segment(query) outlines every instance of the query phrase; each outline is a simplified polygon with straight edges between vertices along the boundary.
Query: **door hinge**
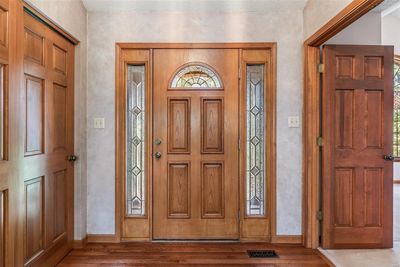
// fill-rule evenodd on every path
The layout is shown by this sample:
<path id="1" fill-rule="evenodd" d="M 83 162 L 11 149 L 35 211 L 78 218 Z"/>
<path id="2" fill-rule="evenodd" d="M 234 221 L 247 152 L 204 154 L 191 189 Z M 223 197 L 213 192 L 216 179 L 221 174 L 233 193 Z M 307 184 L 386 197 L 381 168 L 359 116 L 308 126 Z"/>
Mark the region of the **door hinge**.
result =
<path id="1" fill-rule="evenodd" d="M 318 221 L 322 221 L 323 219 L 323 212 L 320 210 L 319 210 L 316 215 L 316 217 Z"/>
<path id="2" fill-rule="evenodd" d="M 237 214 L 237 218 L 239 222 L 240 220 L 240 210 L 238 210 Z"/>
<path id="3" fill-rule="evenodd" d="M 321 147 L 323 146 L 323 141 L 324 143 L 323 137 L 319 136 L 321 137 L 318 137 L 316 141 L 318 146 Z"/>
<path id="4" fill-rule="evenodd" d="M 238 149 L 240 152 L 241 148 L 241 141 L 242 140 L 238 139 Z"/>
<path id="5" fill-rule="evenodd" d="M 324 73 L 325 68 L 324 64 L 320 63 L 322 64 L 318 64 L 318 72 L 320 73 Z"/>

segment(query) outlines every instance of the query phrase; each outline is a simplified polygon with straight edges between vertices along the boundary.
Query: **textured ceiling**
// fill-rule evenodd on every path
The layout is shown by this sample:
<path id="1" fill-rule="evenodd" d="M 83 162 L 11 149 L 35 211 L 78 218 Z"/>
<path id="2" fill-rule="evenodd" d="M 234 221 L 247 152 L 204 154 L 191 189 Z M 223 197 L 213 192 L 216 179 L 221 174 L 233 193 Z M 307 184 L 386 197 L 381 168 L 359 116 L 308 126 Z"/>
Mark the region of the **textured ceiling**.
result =
<path id="1" fill-rule="evenodd" d="M 221 12 L 244 11 L 260 11 L 283 10 L 302 10 L 307 2 L 307 0 L 81 0 L 89 12 L 125 11 L 137 11 L 141 12 L 162 11 L 193 12 Z"/>

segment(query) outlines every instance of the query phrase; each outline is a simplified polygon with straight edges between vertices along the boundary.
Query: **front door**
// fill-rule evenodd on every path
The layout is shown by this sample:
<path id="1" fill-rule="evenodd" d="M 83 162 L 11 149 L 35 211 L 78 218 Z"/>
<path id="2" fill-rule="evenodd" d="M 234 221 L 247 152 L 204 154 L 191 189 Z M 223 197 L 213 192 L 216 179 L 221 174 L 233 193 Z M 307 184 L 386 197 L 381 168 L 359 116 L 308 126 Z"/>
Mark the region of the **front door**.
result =
<path id="1" fill-rule="evenodd" d="M 238 217 L 239 205 L 239 158 L 238 149 L 239 125 L 238 72 L 238 49 L 156 49 L 153 55 L 153 115 L 153 180 L 153 239 L 239 239 L 239 221 Z"/>
<path id="2" fill-rule="evenodd" d="M 379 248 L 392 246 L 392 215 L 393 165 L 391 161 L 392 143 L 393 80 L 393 47 L 372 46 L 329 45 L 324 47 L 323 58 L 326 67 L 323 76 L 323 135 L 324 139 L 323 152 L 323 248 Z"/>

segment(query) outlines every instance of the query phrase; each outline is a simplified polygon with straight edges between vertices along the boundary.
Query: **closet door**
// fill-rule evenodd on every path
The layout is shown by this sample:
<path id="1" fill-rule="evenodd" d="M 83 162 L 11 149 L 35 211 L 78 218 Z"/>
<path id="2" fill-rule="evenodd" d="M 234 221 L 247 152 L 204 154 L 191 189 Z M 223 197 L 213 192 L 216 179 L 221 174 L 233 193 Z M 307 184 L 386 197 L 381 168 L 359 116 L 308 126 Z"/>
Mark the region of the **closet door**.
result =
<path id="1" fill-rule="evenodd" d="M 24 26 L 18 29 L 22 39 L 23 61 L 23 72 L 21 76 L 21 104 L 19 108 L 21 112 L 23 142 L 21 160 L 22 164 L 23 190 L 23 256 L 25 266 L 53 266 L 72 248 L 73 232 L 73 161 L 73 119 L 73 71 L 74 49 L 73 45 L 40 21 L 25 12 L 23 18 Z"/>

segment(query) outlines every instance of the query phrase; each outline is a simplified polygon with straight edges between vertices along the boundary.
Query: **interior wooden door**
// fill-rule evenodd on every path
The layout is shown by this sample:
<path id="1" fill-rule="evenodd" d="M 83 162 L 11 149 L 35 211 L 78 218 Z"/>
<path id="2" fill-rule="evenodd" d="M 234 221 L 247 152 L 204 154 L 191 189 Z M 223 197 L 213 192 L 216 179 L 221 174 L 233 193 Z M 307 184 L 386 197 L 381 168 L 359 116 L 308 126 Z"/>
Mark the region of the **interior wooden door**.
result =
<path id="1" fill-rule="evenodd" d="M 324 140 L 323 151 L 323 228 L 322 239 L 324 248 L 377 248 L 392 247 L 392 229 L 393 165 L 391 161 L 392 145 L 393 80 L 393 47 L 372 46 L 327 45 L 323 49 L 323 59 L 325 66 L 325 71 L 323 75 L 323 136 Z"/>
<path id="2" fill-rule="evenodd" d="M 238 198 L 239 170 L 238 138 L 239 134 L 238 93 L 238 49 L 156 49 L 153 53 L 153 157 L 153 239 L 239 239 L 239 202 Z"/>
<path id="3" fill-rule="evenodd" d="M 22 11 L 21 5 L 21 16 L 18 32 L 20 40 L 20 59 L 23 64 L 20 87 L 21 92 L 22 136 L 23 143 L 21 154 L 21 162 L 23 182 L 23 257 L 25 266 L 53 266 L 72 248 L 73 232 L 73 163 L 68 161 L 68 155 L 73 154 L 74 113 L 73 108 L 73 91 L 74 73 L 73 69 L 74 55 L 74 46 L 39 20 Z"/>

